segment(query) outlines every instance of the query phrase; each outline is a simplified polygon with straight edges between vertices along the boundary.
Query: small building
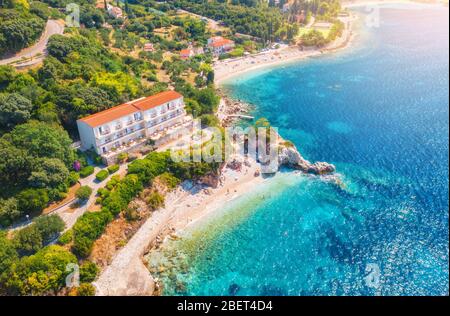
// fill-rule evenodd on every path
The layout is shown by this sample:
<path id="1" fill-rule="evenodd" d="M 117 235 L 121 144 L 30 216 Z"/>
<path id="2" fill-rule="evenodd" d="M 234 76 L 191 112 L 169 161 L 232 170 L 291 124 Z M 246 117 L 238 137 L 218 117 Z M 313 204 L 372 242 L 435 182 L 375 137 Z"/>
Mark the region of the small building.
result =
<path id="1" fill-rule="evenodd" d="M 188 49 L 184 49 L 180 51 L 180 58 L 184 60 L 189 59 L 191 57 L 195 56 L 195 55 L 192 49 L 190 48 L 186 48 Z"/>
<path id="2" fill-rule="evenodd" d="M 114 18 L 121 18 L 123 17 L 123 13 L 121 8 L 119 7 L 113 6 L 109 4 L 107 4 L 107 11 L 110 16 Z"/>
<path id="3" fill-rule="evenodd" d="M 193 121 L 192 117 L 186 114 L 184 101 L 182 95 L 175 91 L 165 91 L 152 96 L 140 98 L 85 117 L 76 121 L 80 137 L 81 145 L 81 150 L 87 150 L 92 149 L 100 155 L 107 164 L 114 162 L 114 158 L 121 152 L 127 152 L 137 147 L 146 143 L 150 139 L 157 146 L 178 138 L 186 134 L 186 130 L 192 130 L 193 126 Z"/>
<path id="4" fill-rule="evenodd" d="M 208 39 L 207 44 L 208 49 L 216 56 L 221 55 L 231 50 L 235 47 L 235 43 L 232 40 L 224 38 L 220 36 L 215 36 L 217 37 L 212 37 Z"/>
<path id="5" fill-rule="evenodd" d="M 145 43 L 144 46 L 143 50 L 146 52 L 153 52 L 155 51 L 154 47 L 152 43 L 148 42 L 149 43 Z"/>

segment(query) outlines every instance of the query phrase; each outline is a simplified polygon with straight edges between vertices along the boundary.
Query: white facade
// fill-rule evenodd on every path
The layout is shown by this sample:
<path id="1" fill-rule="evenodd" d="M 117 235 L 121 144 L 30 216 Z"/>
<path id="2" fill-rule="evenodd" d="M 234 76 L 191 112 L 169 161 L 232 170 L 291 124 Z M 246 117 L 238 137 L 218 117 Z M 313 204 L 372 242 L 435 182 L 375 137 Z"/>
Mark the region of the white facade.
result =
<path id="1" fill-rule="evenodd" d="M 121 18 L 123 17 L 123 13 L 121 8 L 120 7 L 116 7 L 109 4 L 107 4 L 107 11 L 109 15 L 115 18 Z"/>
<path id="2" fill-rule="evenodd" d="M 85 150 L 92 149 L 106 158 L 116 155 L 121 152 L 127 151 L 141 144 L 145 143 L 150 139 L 154 141 L 156 145 L 163 143 L 168 140 L 178 137 L 178 133 L 192 127 L 193 122 L 192 117 L 186 115 L 185 106 L 182 95 L 172 91 L 170 92 L 164 92 L 157 95 L 132 101 L 92 115 L 77 121 L 78 130 L 80 135 L 81 145 L 81 149 Z M 162 104 L 157 104 L 160 100 Z"/>

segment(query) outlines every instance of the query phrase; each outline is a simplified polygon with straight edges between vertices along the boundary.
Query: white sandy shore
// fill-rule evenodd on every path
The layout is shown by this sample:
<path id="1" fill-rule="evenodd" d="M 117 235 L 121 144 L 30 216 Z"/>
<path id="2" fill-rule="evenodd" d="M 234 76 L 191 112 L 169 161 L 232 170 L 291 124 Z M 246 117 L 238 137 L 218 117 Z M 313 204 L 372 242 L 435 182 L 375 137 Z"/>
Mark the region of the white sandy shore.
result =
<path id="1" fill-rule="evenodd" d="M 150 273 L 143 262 L 142 257 L 146 252 L 151 244 L 157 240 L 162 240 L 172 232 L 179 232 L 188 226 L 232 200 L 256 187 L 265 180 L 260 176 L 255 176 L 255 171 L 260 168 L 255 161 L 249 159 L 250 167 L 243 165 L 241 172 L 235 171 L 227 168 L 222 172 L 223 179 L 222 184 L 215 188 L 202 189 L 196 188 L 186 189 L 180 188 L 166 196 L 166 207 L 155 212 L 150 217 L 123 248 L 117 253 L 112 262 L 101 274 L 98 280 L 94 283 L 97 289 L 97 295 L 152 295 L 155 285 Z"/>
<path id="2" fill-rule="evenodd" d="M 316 56 L 347 47 L 351 42 L 354 36 L 354 29 L 353 24 L 357 17 L 355 14 L 351 13 L 350 17 L 342 18 L 341 19 L 345 26 L 342 36 L 322 48 L 310 48 L 302 50 L 299 46 L 285 46 L 278 49 L 273 49 L 268 51 L 242 57 L 233 59 L 228 59 L 215 62 L 214 66 L 215 78 L 215 83 L 218 84 L 223 83 L 224 81 L 250 71 L 253 71 L 258 69 L 280 65 L 309 57 Z"/>

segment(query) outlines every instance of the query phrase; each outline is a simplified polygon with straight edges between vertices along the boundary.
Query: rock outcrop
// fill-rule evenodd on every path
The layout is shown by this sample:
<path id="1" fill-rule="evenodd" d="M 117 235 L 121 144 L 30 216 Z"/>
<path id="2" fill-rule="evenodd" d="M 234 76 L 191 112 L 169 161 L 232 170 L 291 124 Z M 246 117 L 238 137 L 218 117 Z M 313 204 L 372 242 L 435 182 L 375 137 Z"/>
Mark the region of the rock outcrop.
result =
<path id="1" fill-rule="evenodd" d="M 306 173 L 321 175 L 333 173 L 336 170 L 334 165 L 324 162 L 317 162 L 313 163 L 303 158 L 301 154 L 298 151 L 294 145 L 286 146 L 280 145 L 278 158 L 279 166 L 286 166 L 291 168 L 300 170 Z"/>

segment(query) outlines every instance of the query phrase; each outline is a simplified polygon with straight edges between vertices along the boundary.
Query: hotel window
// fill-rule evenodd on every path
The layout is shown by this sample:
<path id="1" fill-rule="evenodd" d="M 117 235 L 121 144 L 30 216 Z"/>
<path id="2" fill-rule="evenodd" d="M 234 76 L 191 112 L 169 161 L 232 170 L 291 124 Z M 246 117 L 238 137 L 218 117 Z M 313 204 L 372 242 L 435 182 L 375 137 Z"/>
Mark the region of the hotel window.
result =
<path id="1" fill-rule="evenodd" d="M 141 113 L 137 112 L 139 113 L 134 113 L 134 119 L 136 120 L 140 120 L 141 118 Z"/>

